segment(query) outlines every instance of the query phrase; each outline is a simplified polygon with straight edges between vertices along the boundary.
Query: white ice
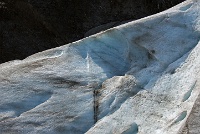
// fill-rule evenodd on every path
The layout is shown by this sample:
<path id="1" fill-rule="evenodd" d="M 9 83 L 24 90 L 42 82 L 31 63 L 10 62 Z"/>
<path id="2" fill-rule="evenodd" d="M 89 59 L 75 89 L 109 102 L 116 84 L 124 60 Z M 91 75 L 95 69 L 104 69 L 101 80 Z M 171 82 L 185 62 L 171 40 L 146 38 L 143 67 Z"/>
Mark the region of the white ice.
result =
<path id="1" fill-rule="evenodd" d="M 95 133 L 100 134 L 121 134 L 137 133 L 140 134 L 172 134 L 181 132 L 190 113 L 197 97 L 199 93 L 200 49 L 200 1 L 188 0 L 170 9 L 160 13 L 116 27 L 75 42 L 56 48 L 35 54 L 21 61 L 19 60 L 9 62 L 0 65 L 0 133 L 33 134 L 64 134 L 69 133 L 80 134 L 84 133 L 91 134 Z"/>

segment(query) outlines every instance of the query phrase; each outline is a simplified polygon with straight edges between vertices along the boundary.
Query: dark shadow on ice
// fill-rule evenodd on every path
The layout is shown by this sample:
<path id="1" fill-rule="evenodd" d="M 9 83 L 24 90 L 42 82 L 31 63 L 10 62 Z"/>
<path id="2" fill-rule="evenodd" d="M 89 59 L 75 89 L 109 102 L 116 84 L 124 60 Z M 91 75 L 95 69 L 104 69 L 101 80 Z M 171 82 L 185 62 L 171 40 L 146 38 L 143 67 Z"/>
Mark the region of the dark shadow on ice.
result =
<path id="1" fill-rule="evenodd" d="M 157 80 L 162 75 L 168 74 L 172 75 L 176 73 L 176 69 L 180 67 L 187 59 L 191 52 L 195 47 L 198 43 L 200 37 L 200 33 L 191 28 L 191 24 L 186 25 L 181 21 L 180 23 L 179 20 L 183 20 L 187 22 L 190 16 L 184 17 L 179 14 L 175 15 L 169 16 L 162 16 L 158 19 L 152 20 L 148 22 L 138 23 L 134 25 L 129 25 L 125 27 L 116 28 L 108 30 L 103 33 L 98 34 L 85 39 L 77 43 L 74 47 L 78 51 L 82 58 L 86 60 L 90 67 L 94 67 L 94 64 L 104 70 L 100 73 L 106 74 L 107 78 L 110 78 L 114 76 L 123 76 L 126 74 L 135 76 L 137 82 L 131 93 L 121 100 L 119 101 L 122 103 L 112 106 L 116 109 L 111 109 L 102 114 L 99 118 L 99 111 L 96 120 L 98 120 L 106 116 L 115 112 L 129 97 L 133 96 L 141 90 L 147 90 L 153 86 Z M 101 110 L 101 106 L 98 107 L 100 112 Z M 97 102 L 99 97 L 97 97 Z"/>
<path id="2" fill-rule="evenodd" d="M 82 57 L 87 60 L 88 60 L 89 64 L 95 64 L 103 69 L 103 73 L 107 75 L 107 78 L 110 78 L 114 76 L 122 76 L 129 70 L 131 66 L 131 62 L 133 62 L 133 60 L 139 60 L 139 53 L 140 51 L 142 56 L 148 52 L 139 50 L 142 48 L 137 48 L 137 46 L 131 46 L 132 47 L 134 47 L 134 56 L 135 56 L 132 60 L 133 56 L 130 51 L 130 44 L 126 38 L 117 30 L 115 29 L 111 29 L 113 30 L 109 30 L 105 33 L 85 39 L 78 47 L 77 45 L 77 49 Z M 136 59 L 135 57 L 138 57 L 138 59 Z M 135 50 L 138 49 L 138 51 Z M 146 58 L 145 56 L 144 59 Z"/>

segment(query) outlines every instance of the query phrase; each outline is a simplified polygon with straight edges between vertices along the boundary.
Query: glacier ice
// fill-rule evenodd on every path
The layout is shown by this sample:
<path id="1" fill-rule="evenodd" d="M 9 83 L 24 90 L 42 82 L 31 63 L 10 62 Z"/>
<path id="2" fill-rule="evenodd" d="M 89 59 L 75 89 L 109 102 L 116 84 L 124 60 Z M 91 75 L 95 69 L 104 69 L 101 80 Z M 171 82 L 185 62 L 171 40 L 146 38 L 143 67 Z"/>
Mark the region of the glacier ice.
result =
<path id="1" fill-rule="evenodd" d="M 21 60 L 11 61 L 0 65 L 0 133 L 16 133 L 25 134 L 46 133 L 50 134 L 59 133 L 85 133 L 89 134 L 98 133 L 124 133 L 122 134 L 134 133 L 163 134 L 180 133 L 185 125 L 196 100 L 199 94 L 199 79 L 200 57 L 199 53 L 200 49 L 200 1 L 188 0 L 166 11 L 107 30 L 97 34 L 75 42 L 56 48 L 41 52 Z"/>

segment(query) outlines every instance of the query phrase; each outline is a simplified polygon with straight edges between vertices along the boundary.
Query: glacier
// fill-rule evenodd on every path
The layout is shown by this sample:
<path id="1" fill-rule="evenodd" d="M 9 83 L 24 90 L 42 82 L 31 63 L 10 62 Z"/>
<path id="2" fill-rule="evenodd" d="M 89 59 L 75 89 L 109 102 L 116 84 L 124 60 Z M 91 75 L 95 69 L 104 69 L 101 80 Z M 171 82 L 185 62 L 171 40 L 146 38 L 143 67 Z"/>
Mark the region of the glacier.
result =
<path id="1" fill-rule="evenodd" d="M 23 60 L 17 60 L 4 63 L 0 65 L 0 133 L 5 134 L 9 133 L 16 134 L 45 134 L 64 134 L 68 133 L 104 134 L 177 134 L 185 133 L 185 127 L 191 119 L 198 115 L 192 114 L 199 100 L 200 54 L 200 0 L 188 0 L 180 4 L 163 12 L 121 25 L 69 44 L 32 55 Z M 189 128 L 193 133 L 198 133 L 199 129 L 191 126 L 187 129 L 187 134 Z"/>

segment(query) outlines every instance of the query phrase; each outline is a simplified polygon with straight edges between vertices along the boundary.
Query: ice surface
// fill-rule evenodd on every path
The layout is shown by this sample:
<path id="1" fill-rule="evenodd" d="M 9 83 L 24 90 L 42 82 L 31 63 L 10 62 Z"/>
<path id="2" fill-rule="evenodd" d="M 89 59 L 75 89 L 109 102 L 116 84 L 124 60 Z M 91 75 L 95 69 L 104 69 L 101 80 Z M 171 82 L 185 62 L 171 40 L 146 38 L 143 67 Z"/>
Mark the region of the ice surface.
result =
<path id="1" fill-rule="evenodd" d="M 98 133 L 100 134 L 121 133 L 127 134 L 132 133 L 164 134 L 179 133 L 183 127 L 191 111 L 199 92 L 200 45 L 199 41 L 200 37 L 200 1 L 188 0 L 166 11 L 135 21 L 116 27 L 67 45 L 45 51 L 31 56 L 21 61 L 16 61 L 0 64 L 0 133 L 38 134 L 71 133 L 80 134 L 85 133 L 89 134 Z"/>

